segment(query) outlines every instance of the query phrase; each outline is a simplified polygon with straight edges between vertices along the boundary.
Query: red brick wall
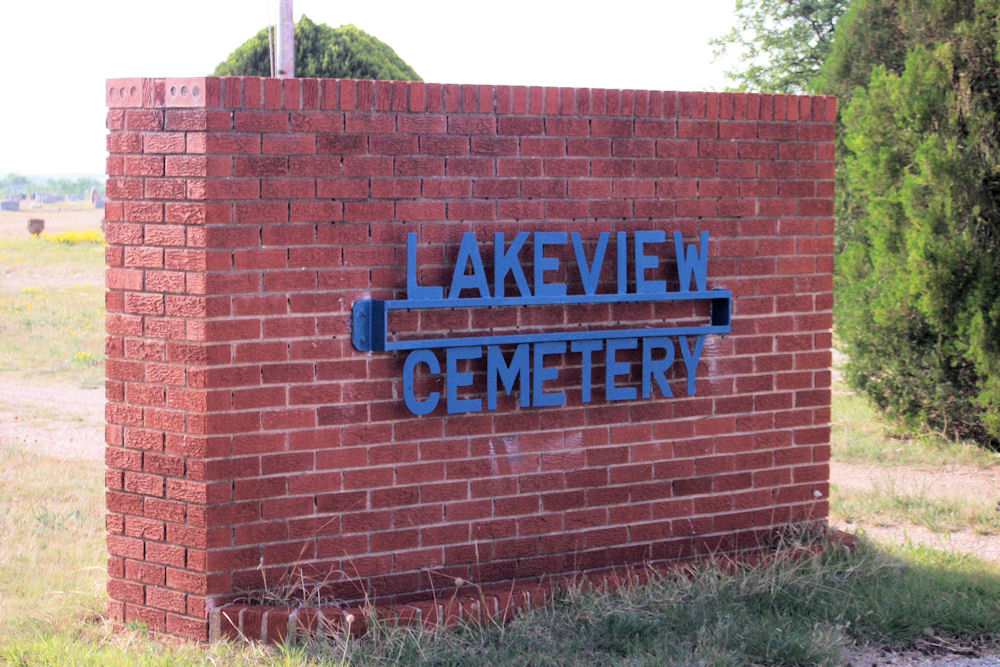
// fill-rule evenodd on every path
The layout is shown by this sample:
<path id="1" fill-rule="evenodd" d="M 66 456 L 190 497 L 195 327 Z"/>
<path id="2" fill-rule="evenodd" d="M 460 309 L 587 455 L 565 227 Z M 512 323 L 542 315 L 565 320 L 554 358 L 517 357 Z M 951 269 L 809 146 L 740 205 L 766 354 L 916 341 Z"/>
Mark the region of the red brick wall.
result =
<path id="1" fill-rule="evenodd" d="M 833 138 L 832 98 L 298 79 L 170 78 L 109 80 L 107 219 L 107 514 L 110 611 L 117 621 L 142 620 L 154 629 L 205 640 L 208 608 L 294 572 L 329 581 L 335 597 L 417 598 L 454 576 L 481 583 L 750 547 L 781 524 L 826 517 L 829 444 Z M 674 397 L 607 402 L 596 370 L 593 400 L 581 404 L 579 356 L 564 355 L 557 387 L 568 394 L 564 408 L 523 408 L 501 391 L 499 410 L 448 416 L 442 403 L 430 416 L 414 417 L 402 405 L 403 353 L 355 351 L 350 340 L 350 307 L 359 297 L 405 298 L 405 233 L 419 232 L 420 282 L 446 285 L 462 233 L 472 230 L 485 245 L 496 231 L 577 231 L 590 242 L 600 234 L 644 229 L 681 231 L 690 244 L 701 230 L 711 231 L 708 283 L 733 292 L 732 333 L 708 338 L 698 367 L 695 396 L 686 396 L 682 372 L 671 374 Z M 647 303 L 618 312 L 609 307 L 522 309 L 516 322 L 527 328 L 624 318 L 639 327 L 659 324 L 664 314 Z M 461 310 L 440 312 L 433 327 L 464 332 L 484 323 Z M 425 377 L 418 381 L 421 396 L 441 382 Z M 639 385 L 635 372 L 620 383 Z"/>

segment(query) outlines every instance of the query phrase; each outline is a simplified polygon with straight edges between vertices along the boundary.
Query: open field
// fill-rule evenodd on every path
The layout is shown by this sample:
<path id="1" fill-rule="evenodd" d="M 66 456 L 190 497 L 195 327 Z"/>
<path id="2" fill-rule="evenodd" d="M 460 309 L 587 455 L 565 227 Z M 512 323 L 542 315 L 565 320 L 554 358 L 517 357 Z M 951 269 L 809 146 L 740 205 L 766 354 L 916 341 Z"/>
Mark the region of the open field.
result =
<path id="1" fill-rule="evenodd" d="M 834 394 L 832 515 L 839 525 L 880 538 L 850 554 L 830 544 L 821 558 L 768 564 L 734 573 L 702 568 L 694 577 L 667 577 L 622 593 L 570 592 L 546 608 L 521 615 L 509 625 L 427 633 L 381 625 L 364 641 L 327 640 L 280 648 L 221 644 L 207 649 L 157 640 L 139 625 L 113 632 L 104 618 L 103 412 L 103 244 L 85 240 L 100 229 L 100 210 L 0 213 L 0 537 L 0 664 L 464 664 L 490 662 L 505 664 L 833 664 L 855 663 L 1000 665 L 995 642 L 1000 633 L 1000 525 L 1000 456 L 927 433 L 912 438 L 882 421 L 864 400 L 837 383 Z M 63 241 L 30 238 L 25 230 L 27 217 L 45 217 L 47 235 L 66 234 Z M 956 550 L 952 555 L 922 546 L 923 541 Z M 878 653 L 878 646 L 907 652 L 892 657 Z"/>
<path id="2" fill-rule="evenodd" d="M 103 386 L 104 335 L 103 330 L 104 286 L 104 249 L 99 236 L 102 211 L 83 210 L 0 212 L 0 377 L 31 378 L 71 383 L 91 387 Z M 26 230 L 26 219 L 36 215 L 46 218 L 46 230 L 42 238 L 31 237 Z"/>

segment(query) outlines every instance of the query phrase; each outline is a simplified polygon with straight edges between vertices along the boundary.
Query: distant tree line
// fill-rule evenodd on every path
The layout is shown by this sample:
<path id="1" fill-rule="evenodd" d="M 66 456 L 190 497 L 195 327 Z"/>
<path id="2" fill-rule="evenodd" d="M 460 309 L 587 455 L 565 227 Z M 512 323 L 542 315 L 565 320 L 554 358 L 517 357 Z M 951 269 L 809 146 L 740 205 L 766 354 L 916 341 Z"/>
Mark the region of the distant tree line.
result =
<path id="1" fill-rule="evenodd" d="M 714 42 L 719 53 L 736 51 L 745 59 L 732 77 L 738 88 L 775 92 L 808 92 L 838 96 L 836 211 L 835 328 L 849 355 L 846 380 L 890 414 L 915 427 L 926 427 L 996 446 L 1000 443 L 1000 54 L 1000 0 L 737 0 L 737 27 Z"/>
<path id="2" fill-rule="evenodd" d="M 104 183 L 98 179 L 86 177 L 81 177 L 74 179 L 65 178 L 47 179 L 42 182 L 14 173 L 9 173 L 0 179 L 0 196 L 22 195 L 28 195 L 36 192 L 59 195 L 68 195 L 77 194 L 86 195 L 94 187 L 103 195 L 104 191 Z"/>

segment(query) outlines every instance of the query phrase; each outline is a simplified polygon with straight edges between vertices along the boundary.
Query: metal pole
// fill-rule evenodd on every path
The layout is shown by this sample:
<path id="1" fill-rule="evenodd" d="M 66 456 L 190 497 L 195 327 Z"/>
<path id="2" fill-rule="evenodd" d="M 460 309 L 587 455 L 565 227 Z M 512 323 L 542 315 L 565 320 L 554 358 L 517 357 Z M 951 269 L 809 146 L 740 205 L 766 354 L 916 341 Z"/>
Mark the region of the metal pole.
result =
<path id="1" fill-rule="evenodd" d="M 294 67 L 293 0 L 279 0 L 279 11 L 277 35 L 277 78 L 291 78 L 295 77 Z"/>

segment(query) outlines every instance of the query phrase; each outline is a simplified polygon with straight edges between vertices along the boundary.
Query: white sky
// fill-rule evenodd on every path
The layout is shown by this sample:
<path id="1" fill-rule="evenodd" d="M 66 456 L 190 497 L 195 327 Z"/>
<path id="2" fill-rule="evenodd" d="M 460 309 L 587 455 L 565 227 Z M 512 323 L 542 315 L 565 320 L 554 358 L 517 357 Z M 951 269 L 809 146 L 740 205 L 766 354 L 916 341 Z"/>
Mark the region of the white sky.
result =
<path id="1" fill-rule="evenodd" d="M 336 26 L 351 22 L 387 43 L 428 82 L 539 85 L 670 90 L 721 90 L 725 87 L 724 63 L 713 64 L 709 39 L 727 31 L 733 22 L 734 0 L 495 0 L 407 0 L 294 0 L 295 15 Z M 274 19 L 276 0 L 0 0 L 0 175 L 11 171 L 23 174 L 103 173 L 105 167 L 104 80 L 113 77 L 207 76 L 236 47 Z"/>

